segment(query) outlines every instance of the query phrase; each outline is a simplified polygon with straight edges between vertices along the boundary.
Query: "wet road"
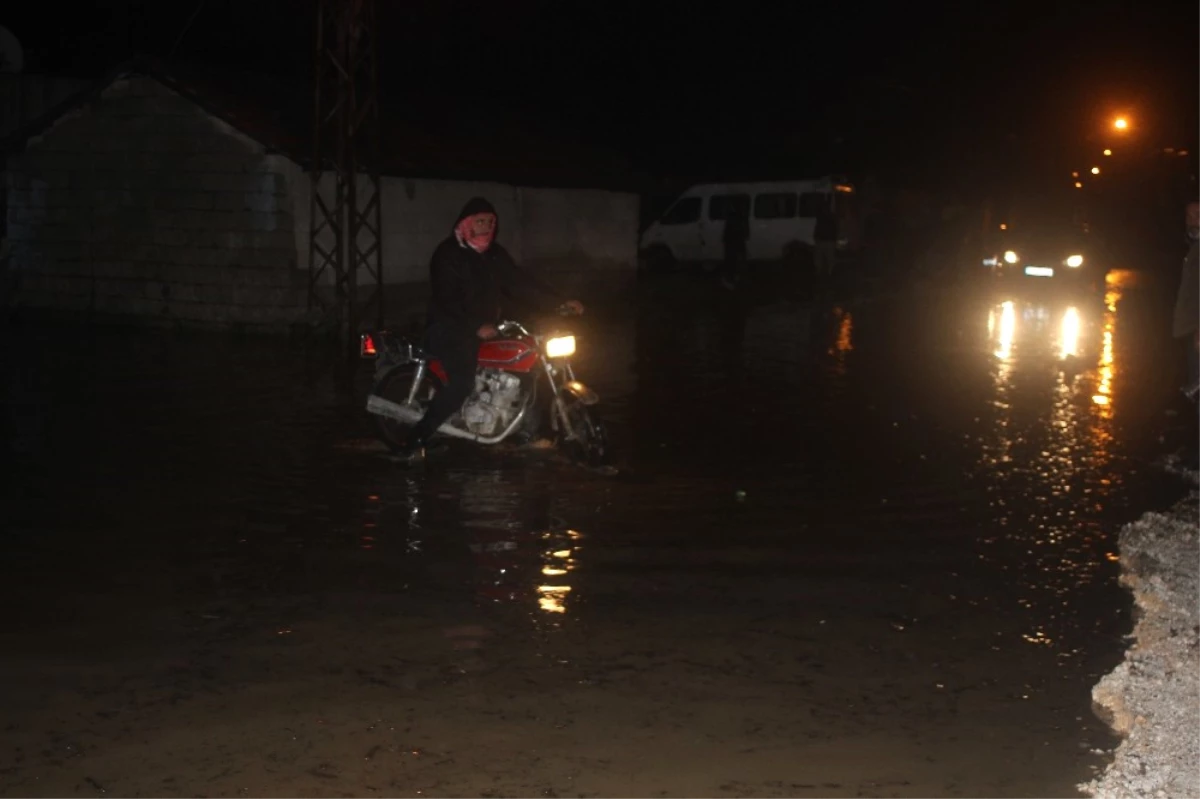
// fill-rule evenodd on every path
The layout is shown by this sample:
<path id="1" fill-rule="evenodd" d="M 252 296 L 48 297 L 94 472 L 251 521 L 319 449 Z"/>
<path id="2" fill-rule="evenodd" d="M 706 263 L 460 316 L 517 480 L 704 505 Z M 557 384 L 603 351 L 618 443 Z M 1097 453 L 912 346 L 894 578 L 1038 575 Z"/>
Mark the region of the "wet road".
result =
<path id="1" fill-rule="evenodd" d="M 1090 712 L 1090 686 L 1121 658 L 1131 602 L 1115 581 L 1117 526 L 1183 490 L 1149 465 L 1170 380 L 1161 320 L 1133 273 L 1120 273 L 1101 297 L 1028 299 L 979 288 L 947 290 L 813 311 L 752 288 L 741 301 L 679 276 L 643 283 L 626 304 L 598 309 L 581 323 L 579 372 L 601 392 L 623 471 L 606 479 L 540 454 L 452 447 L 421 470 L 396 468 L 372 444 L 357 388 L 340 390 L 323 359 L 282 343 L 216 335 L 23 327 L 6 335 L 6 508 L 0 790 L 4 795 L 538 795 L 1069 796 L 1115 742 Z"/>

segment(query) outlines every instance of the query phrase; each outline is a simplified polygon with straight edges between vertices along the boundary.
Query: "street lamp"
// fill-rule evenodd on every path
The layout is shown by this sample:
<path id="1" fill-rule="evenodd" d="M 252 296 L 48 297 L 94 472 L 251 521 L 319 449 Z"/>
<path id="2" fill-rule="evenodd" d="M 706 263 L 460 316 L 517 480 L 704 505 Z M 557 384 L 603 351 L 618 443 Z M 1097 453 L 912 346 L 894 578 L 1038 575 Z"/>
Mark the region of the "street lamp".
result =
<path id="1" fill-rule="evenodd" d="M 1128 120 L 1124 117 L 1117 117 L 1113 122 L 1113 127 L 1118 130 L 1123 131 L 1127 129 L 1129 125 Z"/>
<path id="2" fill-rule="evenodd" d="M 1106 149 L 1102 152 L 1104 156 L 1111 156 L 1112 154 L 1112 150 L 1110 149 Z"/>
<path id="3" fill-rule="evenodd" d="M 1101 170 L 1098 166 L 1095 166 L 1091 168 L 1091 174 L 1095 175 L 1099 175 Z"/>

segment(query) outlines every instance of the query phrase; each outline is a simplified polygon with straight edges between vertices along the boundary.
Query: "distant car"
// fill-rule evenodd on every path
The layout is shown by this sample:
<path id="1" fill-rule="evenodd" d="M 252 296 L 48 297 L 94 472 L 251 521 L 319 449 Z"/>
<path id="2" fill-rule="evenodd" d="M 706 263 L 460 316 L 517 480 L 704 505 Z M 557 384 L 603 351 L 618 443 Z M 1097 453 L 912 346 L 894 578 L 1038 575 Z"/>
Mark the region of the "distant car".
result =
<path id="1" fill-rule="evenodd" d="M 1041 223 L 1007 228 L 994 240 L 982 260 L 982 264 L 995 278 L 1007 281 L 1036 282 L 1085 288 L 1098 288 L 1104 286 L 1104 278 L 1111 265 L 1105 249 L 1084 227 L 1066 224 Z"/>

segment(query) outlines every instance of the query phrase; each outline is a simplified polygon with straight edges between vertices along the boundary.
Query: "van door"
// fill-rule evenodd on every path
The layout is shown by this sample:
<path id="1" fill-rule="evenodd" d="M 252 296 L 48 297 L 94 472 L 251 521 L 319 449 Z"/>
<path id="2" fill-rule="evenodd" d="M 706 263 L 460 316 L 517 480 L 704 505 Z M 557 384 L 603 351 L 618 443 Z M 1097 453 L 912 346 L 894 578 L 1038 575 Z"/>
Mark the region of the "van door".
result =
<path id="1" fill-rule="evenodd" d="M 703 239 L 701 227 L 703 223 L 702 217 L 703 199 L 697 196 L 687 196 L 679 199 L 666 211 L 656 224 L 652 240 L 648 238 L 646 245 L 661 244 L 669 248 L 676 261 L 695 261 L 701 258 Z"/>
<path id="2" fill-rule="evenodd" d="M 757 260 L 776 260 L 783 257 L 785 248 L 791 242 L 801 241 L 798 225 L 800 221 L 798 217 L 798 195 L 794 192 L 765 192 L 754 196 L 753 213 L 749 251 L 749 258 Z"/>
<path id="3" fill-rule="evenodd" d="M 723 260 L 724 256 L 723 234 L 725 222 L 729 215 L 730 209 L 735 207 L 745 215 L 750 213 L 751 198 L 748 193 L 731 193 L 714 194 L 708 198 L 707 219 L 707 233 L 703 259 L 713 261 Z M 754 233 L 751 228 L 749 247 L 753 247 Z"/>

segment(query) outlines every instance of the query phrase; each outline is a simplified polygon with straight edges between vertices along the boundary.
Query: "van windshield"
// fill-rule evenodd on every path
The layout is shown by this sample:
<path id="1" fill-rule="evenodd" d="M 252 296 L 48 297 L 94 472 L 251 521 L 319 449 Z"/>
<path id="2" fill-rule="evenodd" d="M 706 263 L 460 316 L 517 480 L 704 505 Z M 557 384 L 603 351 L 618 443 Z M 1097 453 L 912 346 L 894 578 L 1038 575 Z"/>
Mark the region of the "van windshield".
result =
<path id="1" fill-rule="evenodd" d="M 679 200 L 662 216 L 660 223 L 664 225 L 678 225 L 692 223 L 699 219 L 701 208 L 701 199 L 697 197 L 686 197 Z"/>

